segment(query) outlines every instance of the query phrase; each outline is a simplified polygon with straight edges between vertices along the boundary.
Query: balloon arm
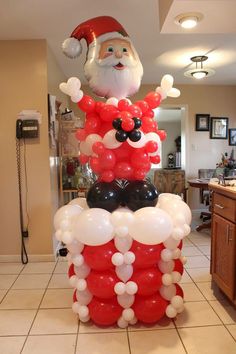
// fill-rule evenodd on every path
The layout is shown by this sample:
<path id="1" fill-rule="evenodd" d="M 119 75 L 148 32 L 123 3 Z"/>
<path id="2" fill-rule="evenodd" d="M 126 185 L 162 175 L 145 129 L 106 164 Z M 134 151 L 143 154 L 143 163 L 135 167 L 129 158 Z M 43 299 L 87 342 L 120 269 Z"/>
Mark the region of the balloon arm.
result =
<path id="1" fill-rule="evenodd" d="M 60 90 L 64 93 L 71 97 L 72 102 L 78 103 L 76 102 L 78 102 L 82 99 L 84 94 L 82 90 L 80 90 L 81 86 L 81 83 L 79 79 L 75 77 L 70 77 L 66 83 L 64 82 L 59 85 Z"/>
<path id="2" fill-rule="evenodd" d="M 162 100 L 168 97 L 179 97 L 180 95 L 180 91 L 177 89 L 173 87 L 174 78 L 170 75 L 164 75 L 161 81 L 161 85 L 157 87 L 155 91 L 159 93 L 161 95 L 162 99 Z"/>

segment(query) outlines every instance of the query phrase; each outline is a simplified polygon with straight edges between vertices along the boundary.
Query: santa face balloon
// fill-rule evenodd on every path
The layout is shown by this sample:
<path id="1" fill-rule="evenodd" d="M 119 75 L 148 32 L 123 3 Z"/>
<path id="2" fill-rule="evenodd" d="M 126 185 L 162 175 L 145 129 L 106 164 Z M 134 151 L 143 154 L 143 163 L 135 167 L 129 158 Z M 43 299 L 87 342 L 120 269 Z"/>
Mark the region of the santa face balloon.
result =
<path id="1" fill-rule="evenodd" d="M 79 55 L 81 51 L 81 46 L 79 40 L 83 38 L 86 40 L 88 47 L 86 62 L 84 68 L 86 77 L 90 86 L 96 95 L 107 98 L 111 97 L 122 98 L 135 94 L 139 89 L 143 73 L 143 69 L 137 53 L 130 40 L 126 32 L 119 22 L 112 18 L 107 16 L 102 16 L 87 21 L 78 26 L 71 35 L 72 38 L 66 40 L 63 45 L 63 49 L 65 54 L 70 57 L 74 57 Z"/>

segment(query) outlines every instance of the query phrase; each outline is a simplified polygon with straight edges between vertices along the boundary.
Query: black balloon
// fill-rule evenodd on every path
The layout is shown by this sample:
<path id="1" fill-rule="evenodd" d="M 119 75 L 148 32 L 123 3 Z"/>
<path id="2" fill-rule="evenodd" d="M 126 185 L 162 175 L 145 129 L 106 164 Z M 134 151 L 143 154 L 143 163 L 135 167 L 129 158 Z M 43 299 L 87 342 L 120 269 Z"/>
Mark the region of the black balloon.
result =
<path id="1" fill-rule="evenodd" d="M 116 118 L 118 119 L 113 120 L 112 124 L 115 129 L 117 130 L 121 129 L 121 127 L 122 119 L 120 118 Z"/>
<path id="2" fill-rule="evenodd" d="M 150 206 L 154 207 L 157 203 L 159 193 L 158 192 L 155 186 L 150 182 L 143 180 L 142 181 L 136 180 L 138 181 L 130 181 L 128 185 L 124 188 L 123 193 L 123 198 L 122 196 L 123 201 L 126 205 L 128 207 L 133 211 L 140 209 L 144 207 L 150 207 Z"/>
<path id="3" fill-rule="evenodd" d="M 115 135 L 117 141 L 122 142 L 126 141 L 126 140 L 128 136 L 127 132 L 126 132 L 123 130 L 118 130 Z"/>
<path id="4" fill-rule="evenodd" d="M 141 138 L 141 132 L 139 130 L 135 129 L 133 130 L 129 133 L 129 139 L 134 142 L 136 142 L 140 140 Z"/>
<path id="5" fill-rule="evenodd" d="M 135 124 L 135 129 L 137 129 L 141 127 L 142 126 L 142 122 L 140 118 L 134 117 L 133 120 Z"/>
<path id="6" fill-rule="evenodd" d="M 108 183 L 104 182 L 95 182 L 89 190 L 87 196 L 87 203 L 90 208 L 101 208 L 111 212 L 118 208 L 120 204 L 122 191 L 118 184 L 115 182 Z"/>

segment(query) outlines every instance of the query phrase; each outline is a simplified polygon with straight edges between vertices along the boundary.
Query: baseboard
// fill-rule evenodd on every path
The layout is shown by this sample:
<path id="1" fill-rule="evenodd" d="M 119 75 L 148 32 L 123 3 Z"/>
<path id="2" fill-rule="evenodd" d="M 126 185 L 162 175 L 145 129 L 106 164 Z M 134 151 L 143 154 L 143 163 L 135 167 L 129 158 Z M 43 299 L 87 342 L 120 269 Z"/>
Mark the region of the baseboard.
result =
<path id="1" fill-rule="evenodd" d="M 38 254 L 34 255 L 28 255 L 28 258 L 29 262 L 53 262 L 56 260 L 56 256 L 53 254 Z M 21 262 L 21 256 L 19 255 L 0 255 L 0 262 L 17 262 L 15 263 Z"/>

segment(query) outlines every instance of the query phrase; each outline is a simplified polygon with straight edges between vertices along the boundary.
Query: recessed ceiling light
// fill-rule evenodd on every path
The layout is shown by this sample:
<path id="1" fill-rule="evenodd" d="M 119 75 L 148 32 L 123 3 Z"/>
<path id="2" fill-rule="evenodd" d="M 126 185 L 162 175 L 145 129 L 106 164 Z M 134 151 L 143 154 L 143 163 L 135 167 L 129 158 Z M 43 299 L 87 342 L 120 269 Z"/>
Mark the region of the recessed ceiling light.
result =
<path id="1" fill-rule="evenodd" d="M 203 19 L 203 15 L 200 13 L 194 12 L 192 13 L 185 13 L 181 14 L 176 17 L 175 18 L 175 23 L 179 25 L 183 28 L 188 29 L 194 28 L 198 23 L 200 21 Z"/>
<path id="2" fill-rule="evenodd" d="M 213 69 L 204 67 L 203 69 L 203 62 L 207 60 L 208 58 L 208 57 L 203 55 L 201 56 L 195 56 L 191 58 L 191 61 L 195 63 L 196 63 L 196 68 L 192 69 L 189 70 L 184 73 L 185 76 L 197 79 L 202 79 L 207 76 L 207 77 L 211 76 L 215 74 L 215 72 Z M 197 66 L 200 65 L 200 67 Z"/>

